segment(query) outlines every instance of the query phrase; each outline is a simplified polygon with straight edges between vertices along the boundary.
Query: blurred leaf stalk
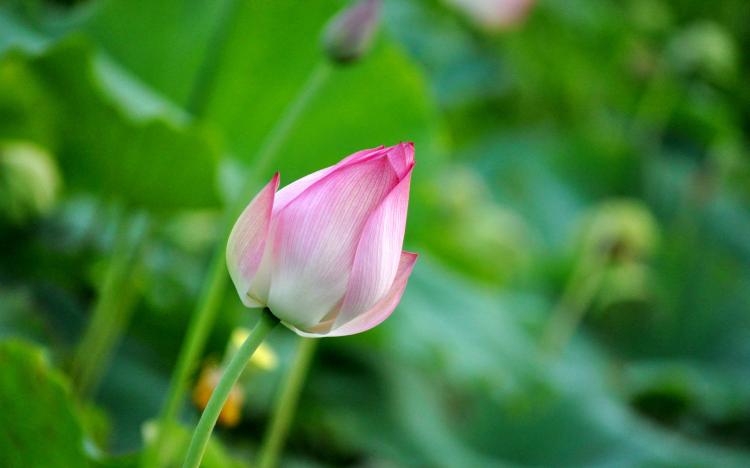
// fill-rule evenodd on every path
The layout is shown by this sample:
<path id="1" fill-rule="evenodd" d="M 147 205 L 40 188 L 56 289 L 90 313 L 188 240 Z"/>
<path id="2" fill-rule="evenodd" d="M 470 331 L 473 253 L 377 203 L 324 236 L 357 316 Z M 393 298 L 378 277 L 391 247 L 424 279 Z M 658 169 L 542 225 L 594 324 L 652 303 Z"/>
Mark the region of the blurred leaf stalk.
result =
<path id="1" fill-rule="evenodd" d="M 541 342 L 542 351 L 552 356 L 561 352 L 572 337 L 585 315 L 594 306 L 596 299 L 611 300 L 614 295 L 628 295 L 641 293 L 644 288 L 646 263 L 654 251 L 658 240 L 658 226 L 650 211 L 635 200 L 617 200 L 604 203 L 595 208 L 585 219 L 581 230 L 576 264 L 558 302 L 552 312 Z"/>
<path id="2" fill-rule="evenodd" d="M 147 245 L 149 226 L 149 219 L 145 211 L 132 214 L 127 210 L 121 210 L 121 215 L 114 221 L 115 235 L 113 249 L 103 277 L 91 319 L 77 348 L 72 365 L 71 374 L 76 389 L 81 397 L 91 396 L 95 391 L 111 356 L 113 350 L 119 342 L 130 321 L 134 305 L 142 286 L 139 271 L 144 266 L 142 257 Z"/>

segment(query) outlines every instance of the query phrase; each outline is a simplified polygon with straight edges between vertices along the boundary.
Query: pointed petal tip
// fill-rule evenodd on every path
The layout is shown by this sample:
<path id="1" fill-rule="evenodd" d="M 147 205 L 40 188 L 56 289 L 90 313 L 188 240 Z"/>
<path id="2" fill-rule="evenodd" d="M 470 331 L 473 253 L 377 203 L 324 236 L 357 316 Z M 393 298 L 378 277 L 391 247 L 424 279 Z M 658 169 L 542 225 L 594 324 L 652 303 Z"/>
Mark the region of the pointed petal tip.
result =
<path id="1" fill-rule="evenodd" d="M 418 253 L 410 252 L 406 251 L 402 251 L 402 256 L 406 258 L 404 259 L 413 263 L 418 259 L 419 255 Z"/>
<path id="2" fill-rule="evenodd" d="M 414 145 L 410 142 L 406 143 L 402 142 L 387 148 L 387 156 L 392 167 L 396 172 L 400 179 L 406 178 L 414 164 Z"/>
<path id="3" fill-rule="evenodd" d="M 409 141 L 405 142 L 401 142 L 397 145 L 413 162 L 414 151 L 415 153 L 415 146 L 413 142 Z"/>
<path id="4" fill-rule="evenodd" d="M 278 171 L 276 171 L 271 179 L 270 183 L 271 183 L 275 185 L 275 187 L 274 191 L 276 191 L 277 190 L 280 183 L 280 172 Z"/>

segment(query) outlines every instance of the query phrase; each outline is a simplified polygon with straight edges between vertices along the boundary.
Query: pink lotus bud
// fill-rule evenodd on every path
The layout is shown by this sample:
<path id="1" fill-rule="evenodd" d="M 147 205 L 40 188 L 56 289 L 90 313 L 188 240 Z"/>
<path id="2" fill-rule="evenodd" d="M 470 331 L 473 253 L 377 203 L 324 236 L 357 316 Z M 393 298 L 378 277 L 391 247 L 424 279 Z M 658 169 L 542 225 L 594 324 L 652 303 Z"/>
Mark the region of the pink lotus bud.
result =
<path id="1" fill-rule="evenodd" d="M 475 23 L 491 31 L 499 31 L 509 29 L 519 25 L 524 22 L 536 0 L 445 0 L 459 9 Z"/>
<path id="2" fill-rule="evenodd" d="M 367 52 L 372 42 L 378 25 L 381 0 L 360 0 L 342 11 L 331 20 L 324 31 L 323 44 L 325 51 L 330 59 L 337 63 L 348 63 L 356 60 Z"/>
<path id="3" fill-rule="evenodd" d="M 402 251 L 414 154 L 413 143 L 404 143 L 387 148 L 382 147 L 356 152 L 335 165 L 304 177 L 278 191 L 279 173 L 255 196 L 240 216 L 230 235 L 227 248 L 228 269 L 242 301 L 247 307 L 267 307 L 287 326 L 302 336 L 341 336 L 363 332 L 377 325 L 387 318 L 399 302 L 416 259 L 416 254 Z"/>

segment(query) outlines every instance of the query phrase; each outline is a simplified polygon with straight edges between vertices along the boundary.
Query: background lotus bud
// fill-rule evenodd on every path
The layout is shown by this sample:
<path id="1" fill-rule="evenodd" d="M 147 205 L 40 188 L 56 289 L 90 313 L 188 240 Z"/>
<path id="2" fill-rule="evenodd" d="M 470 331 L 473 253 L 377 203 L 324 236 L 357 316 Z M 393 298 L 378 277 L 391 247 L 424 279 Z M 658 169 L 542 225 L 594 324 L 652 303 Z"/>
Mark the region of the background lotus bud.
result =
<path id="1" fill-rule="evenodd" d="M 418 229 L 414 238 L 426 239 L 434 253 L 438 253 L 442 261 L 464 272 L 470 272 L 472 278 L 485 281 L 494 286 L 502 285 L 507 281 L 520 277 L 525 273 L 531 259 L 534 235 L 522 217 L 508 206 L 497 204 L 493 199 L 491 190 L 479 173 L 472 169 L 459 165 L 452 165 L 436 173 L 419 186 L 419 195 L 422 202 L 421 218 L 412 225 Z"/>
<path id="2" fill-rule="evenodd" d="M 460 10 L 472 21 L 485 29 L 492 31 L 499 31 L 509 29 L 519 25 L 523 23 L 528 15 L 536 0 L 445 0 Z"/>
<path id="3" fill-rule="evenodd" d="M 414 165 L 414 149 L 410 142 L 390 147 L 380 147 L 355 153 L 335 165 L 306 176 L 278 191 L 279 178 L 278 174 L 257 194 L 240 216 L 230 235 L 227 248 L 228 269 L 242 301 L 247 307 L 267 307 L 287 326 L 302 336 L 342 336 L 366 331 L 386 319 L 399 302 L 416 259 L 416 254 L 402 251 L 412 170 Z"/>
<path id="4" fill-rule="evenodd" d="M 60 177 L 56 163 L 44 149 L 31 143 L 21 142 L 0 143 L 0 216 L 14 222 L 20 223 L 28 219 L 48 212 L 55 204 L 60 184 Z"/>
<path id="5" fill-rule="evenodd" d="M 601 204 L 592 211 L 584 221 L 581 234 L 582 246 L 585 251 L 610 256 L 612 260 L 620 261 L 639 260 L 648 257 L 657 246 L 659 235 L 659 231 L 657 222 L 647 207 L 638 201 L 632 200 L 611 200 Z"/>
<path id="6" fill-rule="evenodd" d="M 725 27 L 717 23 L 704 21 L 689 26 L 680 31 L 670 42 L 667 49 L 667 56 L 671 64 L 678 70 L 687 74 L 696 73 L 718 82 L 724 82 L 736 78 L 741 55 L 732 35 Z"/>
<path id="7" fill-rule="evenodd" d="M 360 0 L 342 11 L 333 18 L 326 27 L 323 36 L 323 46 L 329 58 L 336 63 L 349 63 L 356 60 L 368 51 L 374 38 L 378 26 L 381 4 L 381 0 Z"/>

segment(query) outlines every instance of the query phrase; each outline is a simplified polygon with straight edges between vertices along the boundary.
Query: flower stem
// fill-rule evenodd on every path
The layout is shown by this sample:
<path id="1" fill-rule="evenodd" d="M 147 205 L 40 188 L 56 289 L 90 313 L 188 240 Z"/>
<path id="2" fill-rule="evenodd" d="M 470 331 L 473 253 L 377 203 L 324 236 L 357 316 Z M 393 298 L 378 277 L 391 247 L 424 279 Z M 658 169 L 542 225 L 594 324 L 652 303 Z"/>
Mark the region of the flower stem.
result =
<path id="1" fill-rule="evenodd" d="M 311 363 L 317 343 L 317 339 L 301 338 L 294 361 L 288 370 L 286 374 L 281 393 L 275 404 L 271 421 L 266 433 L 260 450 L 258 468 L 271 468 L 276 466 L 280 452 L 285 442 L 306 376 Z"/>
<path id="2" fill-rule="evenodd" d="M 271 330 L 279 323 L 279 319 L 272 315 L 269 309 L 263 308 L 260 319 L 251 333 L 234 355 L 226 367 L 222 376 L 213 392 L 193 434 L 184 463 L 182 468 L 197 468 L 200 464 L 216 422 L 233 386 L 237 381 L 252 355 Z"/>
<path id="3" fill-rule="evenodd" d="M 171 381 L 166 400 L 159 419 L 156 438 L 153 444 L 145 451 L 142 466 L 146 468 L 157 466 L 158 452 L 165 442 L 166 434 L 175 422 L 186 392 L 189 378 L 202 351 L 213 324 L 223 295 L 228 284 L 228 276 L 225 263 L 225 252 L 226 240 L 237 217 L 249 200 L 260 187 L 259 177 L 267 172 L 283 142 L 288 136 L 299 118 L 330 75 L 331 67 L 323 63 L 316 67 L 293 101 L 284 112 L 261 146 L 254 160 L 252 168 L 238 197 L 225 212 L 222 222 L 220 241 L 215 245 L 208 273 L 204 280 L 197 307 L 192 315 Z"/>
<path id="4" fill-rule="evenodd" d="M 254 176 L 265 174 L 270 168 L 270 164 L 297 121 L 309 104 L 331 75 L 332 67 L 325 61 L 321 61 L 313 70 L 293 101 L 286 109 L 274 127 L 266 137 L 253 162 L 253 168 Z M 248 200 L 242 199 L 242 209 Z M 253 190 L 250 195 L 254 194 Z"/>
<path id="5" fill-rule="evenodd" d="M 91 395 L 97 388 L 107 362 L 129 321 L 138 287 L 138 271 L 140 253 L 147 237 L 148 221 L 145 214 L 141 213 L 131 217 L 123 216 L 117 223 L 114 246 L 94 308 L 91 319 L 77 348 L 72 367 L 71 374 L 78 394 L 84 397 Z"/>
<path id="6" fill-rule="evenodd" d="M 201 292 L 197 309 L 193 315 L 190 323 L 178 357 L 177 363 L 172 375 L 168 392 L 156 430 L 156 436 L 153 444 L 145 449 L 142 467 L 151 467 L 160 466 L 158 458 L 159 452 L 166 442 L 168 433 L 175 423 L 187 389 L 189 377 L 192 373 L 198 358 L 202 351 L 212 326 L 227 284 L 224 255 L 222 249 L 217 248 L 211 260 L 209 271 Z"/>
<path id="7" fill-rule="evenodd" d="M 576 330 L 594 301 L 603 281 L 609 261 L 608 256 L 599 252 L 583 256 L 573 273 L 559 301 L 552 312 L 541 342 L 541 350 L 549 355 L 553 355 L 562 351 L 573 336 Z"/>

